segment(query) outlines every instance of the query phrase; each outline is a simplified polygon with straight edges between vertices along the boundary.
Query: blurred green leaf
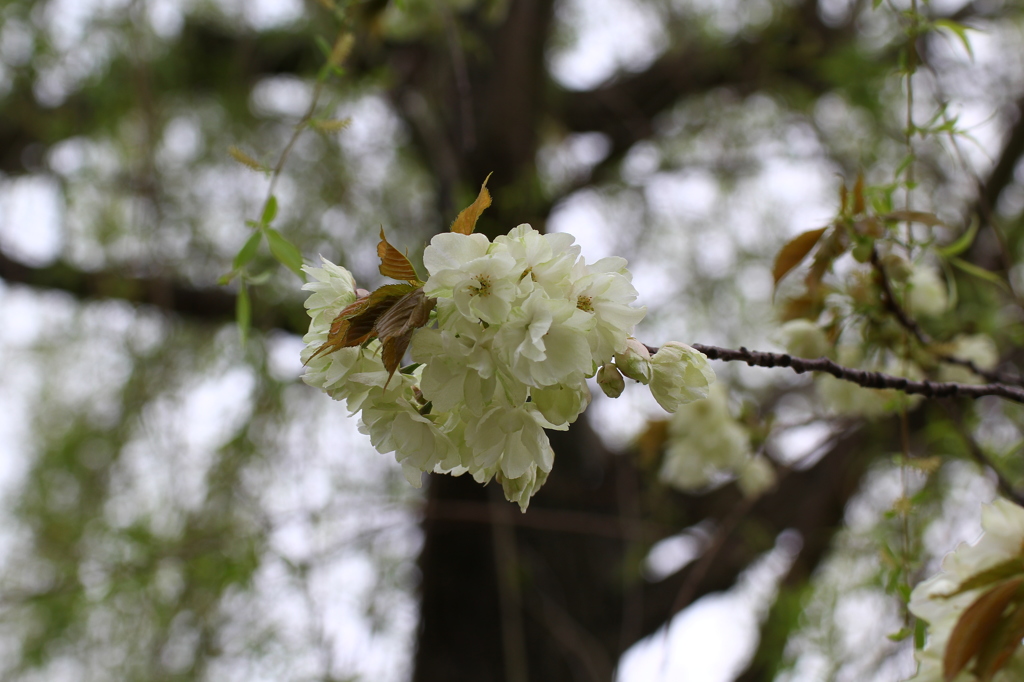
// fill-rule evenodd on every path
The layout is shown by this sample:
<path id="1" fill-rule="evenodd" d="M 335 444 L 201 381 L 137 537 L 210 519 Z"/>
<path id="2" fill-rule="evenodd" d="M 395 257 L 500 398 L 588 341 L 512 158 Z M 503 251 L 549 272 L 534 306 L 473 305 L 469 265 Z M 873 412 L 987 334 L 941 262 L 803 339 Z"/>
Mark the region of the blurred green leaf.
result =
<path id="1" fill-rule="evenodd" d="M 262 231 L 255 231 L 245 243 L 235 257 L 233 263 L 233 267 L 235 271 L 240 270 L 251 261 L 256 254 L 263 237 Z"/>
<path id="2" fill-rule="evenodd" d="M 278 211 L 278 203 L 275 196 L 271 195 L 266 202 L 260 220 L 260 225 L 268 226 L 272 223 L 276 216 Z"/>
<path id="3" fill-rule="evenodd" d="M 298 248 L 279 233 L 278 231 L 268 227 L 265 231 L 267 236 L 269 246 L 272 254 L 279 262 L 287 267 L 292 271 L 301 279 L 305 282 L 305 274 L 302 270 L 303 258 Z"/>
<path id="4" fill-rule="evenodd" d="M 244 284 L 239 289 L 236 299 L 236 321 L 243 344 L 246 342 L 251 326 L 251 303 L 247 288 Z"/>

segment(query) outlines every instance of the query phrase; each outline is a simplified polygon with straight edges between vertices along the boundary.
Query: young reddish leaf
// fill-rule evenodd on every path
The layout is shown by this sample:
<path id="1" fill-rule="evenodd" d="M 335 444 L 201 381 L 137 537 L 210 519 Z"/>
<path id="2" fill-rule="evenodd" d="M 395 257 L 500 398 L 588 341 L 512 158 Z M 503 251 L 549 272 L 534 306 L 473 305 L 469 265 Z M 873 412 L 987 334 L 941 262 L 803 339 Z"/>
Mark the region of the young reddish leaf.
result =
<path id="1" fill-rule="evenodd" d="M 341 311 L 332 323 L 327 340 L 316 352 L 307 359 L 306 364 L 319 355 L 331 353 L 342 348 L 359 345 L 376 336 L 375 327 L 378 319 L 383 315 L 397 302 L 414 289 L 410 284 L 393 284 L 383 286 L 366 296 L 360 298 Z"/>
<path id="2" fill-rule="evenodd" d="M 933 227 L 946 225 L 934 214 L 929 212 L 917 211 L 900 210 L 891 212 L 881 216 L 883 220 L 893 222 L 913 222 Z"/>
<path id="3" fill-rule="evenodd" d="M 436 299 L 425 296 L 421 286 L 406 294 L 392 305 L 389 309 L 378 318 L 375 324 L 375 332 L 382 344 L 382 361 L 389 374 L 388 383 L 398 367 L 416 329 L 423 326 L 428 322 L 430 313 L 436 304 Z"/>
<path id="4" fill-rule="evenodd" d="M 818 229 L 804 232 L 785 244 L 779 252 L 776 258 L 773 270 L 774 283 L 777 287 L 780 280 L 802 261 L 818 242 L 828 227 Z"/>
<path id="5" fill-rule="evenodd" d="M 853 215 L 857 215 L 861 214 L 865 211 L 864 182 L 863 174 L 859 173 L 856 180 L 853 193 L 853 198 L 854 202 L 853 209 Z"/>
<path id="6" fill-rule="evenodd" d="M 785 322 L 796 319 L 801 319 L 816 320 L 824 308 L 824 297 L 820 295 L 821 288 L 817 288 L 813 293 L 809 293 L 790 299 L 786 300 L 782 307 L 780 314 L 781 321 Z"/>
<path id="7" fill-rule="evenodd" d="M 999 670 L 1003 668 L 1021 644 L 1024 633 L 1024 609 L 1019 604 L 1007 616 L 1001 619 L 996 630 L 978 653 L 974 668 L 974 672 L 981 682 L 989 682 Z"/>
<path id="8" fill-rule="evenodd" d="M 487 182 L 492 174 L 488 174 L 483 183 L 477 197 L 471 205 L 461 211 L 451 226 L 450 231 L 462 234 L 469 234 L 473 233 L 476 224 L 480 216 L 485 209 L 491 205 L 491 196 L 487 187 Z"/>
<path id="9" fill-rule="evenodd" d="M 419 281 L 415 271 L 409 259 L 386 240 L 383 228 L 380 229 L 380 241 L 377 247 L 377 252 L 381 262 L 379 268 L 380 273 L 385 276 L 414 283 Z"/>
<path id="10" fill-rule="evenodd" d="M 821 287 L 823 277 L 828 271 L 834 261 L 848 250 L 850 246 L 850 240 L 846 230 L 835 229 L 821 242 L 813 259 L 811 267 L 805 279 L 808 289 L 814 291 Z"/>
<path id="11" fill-rule="evenodd" d="M 1015 578 L 1004 582 L 988 590 L 964 611 L 950 635 L 943 661 L 943 673 L 945 682 L 951 682 L 982 649 L 999 623 L 1003 613 L 1023 582 L 1024 578 Z"/>
<path id="12" fill-rule="evenodd" d="M 384 315 L 400 300 L 414 289 L 413 285 L 405 284 L 384 285 L 372 292 L 361 306 L 351 312 L 347 318 L 349 324 L 344 337 L 344 347 L 359 345 L 377 336 L 376 328 L 378 320 Z"/>

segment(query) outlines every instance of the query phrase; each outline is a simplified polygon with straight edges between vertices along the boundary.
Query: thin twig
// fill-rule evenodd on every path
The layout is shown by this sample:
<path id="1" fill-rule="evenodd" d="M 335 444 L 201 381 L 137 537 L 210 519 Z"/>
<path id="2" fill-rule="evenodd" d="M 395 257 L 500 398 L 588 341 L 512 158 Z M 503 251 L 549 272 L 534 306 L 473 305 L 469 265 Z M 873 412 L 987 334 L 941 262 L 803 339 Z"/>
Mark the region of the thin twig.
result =
<path id="1" fill-rule="evenodd" d="M 1013 501 L 1020 505 L 1024 506 L 1024 494 L 1019 493 L 1010 482 L 995 465 L 991 459 L 968 431 L 960 415 L 954 415 L 951 410 L 946 409 L 947 413 L 967 447 L 969 454 L 977 463 L 993 472 L 997 480 L 997 486 L 1001 494 L 1008 499 Z"/>
<path id="2" fill-rule="evenodd" d="M 933 398 L 967 397 L 978 398 L 989 396 L 999 397 L 1015 402 L 1024 403 L 1024 389 L 997 382 L 975 385 L 952 382 L 918 381 L 877 372 L 848 368 L 824 357 L 813 359 L 796 357 L 788 354 L 754 351 L 741 347 L 737 350 L 699 344 L 690 344 L 694 349 L 714 360 L 745 362 L 749 365 L 770 368 L 782 367 L 789 368 L 799 374 L 807 372 L 823 372 L 866 388 L 899 390 L 905 393 Z"/>

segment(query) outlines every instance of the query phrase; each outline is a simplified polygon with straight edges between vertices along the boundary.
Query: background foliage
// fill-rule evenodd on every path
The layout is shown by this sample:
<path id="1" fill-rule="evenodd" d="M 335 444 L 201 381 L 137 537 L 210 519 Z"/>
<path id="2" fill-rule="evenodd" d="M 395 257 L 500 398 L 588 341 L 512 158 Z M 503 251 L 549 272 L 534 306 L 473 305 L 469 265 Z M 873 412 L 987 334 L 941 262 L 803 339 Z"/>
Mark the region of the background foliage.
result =
<path id="1" fill-rule="evenodd" d="M 718 366 L 755 446 L 773 459 L 781 475 L 775 491 L 746 502 L 733 482 L 701 495 L 678 493 L 656 480 L 664 433 L 639 395 L 591 406 L 591 420 L 552 437 L 558 459 L 552 478 L 523 517 L 468 480 L 436 477 L 423 494 L 408 488 L 394 462 L 372 452 L 339 407 L 297 381 L 299 340 L 306 323 L 297 280 L 264 241 L 229 287 L 217 286 L 264 212 L 270 177 L 238 162 L 230 147 L 273 169 L 322 82 L 318 105 L 276 181 L 274 228 L 310 258 L 319 253 L 350 268 L 362 287 L 379 285 L 375 247 L 380 226 L 412 257 L 470 201 L 487 173 L 495 200 L 478 227 L 492 236 L 522 222 L 576 234 L 588 258 L 627 256 L 650 314 L 637 335 L 655 345 L 669 339 L 765 348 L 776 324 L 771 259 L 787 238 L 828 223 L 839 210 L 838 187 L 862 174 L 873 189 L 904 182 L 907 55 L 915 55 L 915 121 L 935 128 L 913 139 L 915 202 L 954 227 L 937 237 L 950 242 L 976 217 L 981 230 L 963 259 L 996 274 L 1002 286 L 953 270 L 957 303 L 930 332 L 979 331 L 997 339 L 1004 369 L 1014 370 L 1022 335 L 1020 250 L 1024 187 L 1016 168 L 1024 147 L 1021 6 L 1011 0 L 921 3 L 921 18 L 968 24 L 973 56 L 947 24 L 908 40 L 905 5 L 854 0 L 600 0 L 408 0 L 320 3 L 144 0 L 9 0 L 0 6 L 0 473 L 0 669 L 5 679 L 227 679 L 611 680 L 622 653 L 704 595 L 730 590 L 728 656 L 706 679 L 898 679 L 911 673 L 913 637 L 885 638 L 909 625 L 901 597 L 959 539 L 976 532 L 977 503 L 994 495 L 993 466 L 1011 489 L 1021 480 L 1022 414 L 998 401 L 927 403 L 899 417 L 864 420 L 823 410 L 810 381 L 783 373 Z M 244 344 L 235 323 L 240 285 L 248 292 L 252 332 Z M 340 34 L 355 40 L 341 69 L 324 69 Z"/>

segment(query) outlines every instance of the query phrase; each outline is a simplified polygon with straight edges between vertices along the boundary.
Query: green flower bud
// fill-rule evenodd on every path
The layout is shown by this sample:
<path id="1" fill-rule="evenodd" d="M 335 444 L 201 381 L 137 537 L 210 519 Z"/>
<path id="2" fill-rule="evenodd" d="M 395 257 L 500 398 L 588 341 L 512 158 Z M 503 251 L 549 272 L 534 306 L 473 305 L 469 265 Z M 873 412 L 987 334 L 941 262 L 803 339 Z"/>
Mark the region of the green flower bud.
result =
<path id="1" fill-rule="evenodd" d="M 625 387 L 625 383 L 621 373 L 617 367 L 610 362 L 601 366 L 597 374 L 596 379 L 598 384 L 606 395 L 611 398 L 616 398 L 620 396 Z"/>
<path id="2" fill-rule="evenodd" d="M 614 354 L 615 363 L 623 375 L 645 385 L 649 383 L 652 373 L 650 353 L 644 345 L 631 336 L 627 341 L 627 346 L 625 352 Z"/>

